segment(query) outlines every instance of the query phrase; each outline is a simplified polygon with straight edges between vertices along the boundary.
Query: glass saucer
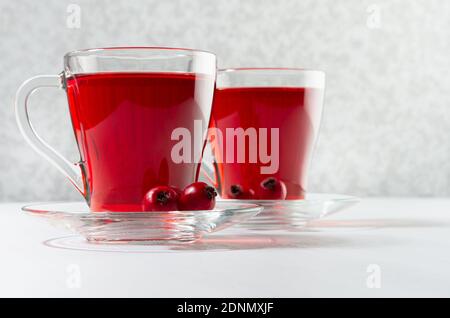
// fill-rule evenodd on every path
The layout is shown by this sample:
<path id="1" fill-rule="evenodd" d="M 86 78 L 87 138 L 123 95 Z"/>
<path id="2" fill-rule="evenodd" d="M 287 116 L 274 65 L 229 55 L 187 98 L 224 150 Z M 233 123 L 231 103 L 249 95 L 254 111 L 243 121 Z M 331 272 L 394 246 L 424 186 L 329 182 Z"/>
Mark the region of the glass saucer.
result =
<path id="1" fill-rule="evenodd" d="M 54 225 L 63 226 L 72 231 L 80 234 L 89 241 L 102 243 L 115 242 L 130 242 L 148 244 L 156 244 L 174 242 L 192 242 L 200 238 L 205 234 L 220 230 L 241 222 L 259 213 L 262 207 L 244 202 L 223 202 L 217 202 L 215 210 L 189 211 L 152 212 L 90 212 L 88 206 L 83 202 L 52 202 L 35 204 L 24 206 L 22 210 L 33 215 L 47 218 Z"/>
<path id="2" fill-rule="evenodd" d="M 260 231 L 274 230 L 291 231 L 297 231 L 305 228 L 309 221 L 316 220 L 340 211 L 353 205 L 360 201 L 358 198 L 352 196 L 333 194 L 325 194 L 311 193 L 305 195 L 305 199 L 301 200 L 224 200 L 221 202 L 240 202 L 259 205 L 264 207 L 264 210 L 256 216 L 238 225 L 238 227 L 243 227 L 249 230 Z"/>

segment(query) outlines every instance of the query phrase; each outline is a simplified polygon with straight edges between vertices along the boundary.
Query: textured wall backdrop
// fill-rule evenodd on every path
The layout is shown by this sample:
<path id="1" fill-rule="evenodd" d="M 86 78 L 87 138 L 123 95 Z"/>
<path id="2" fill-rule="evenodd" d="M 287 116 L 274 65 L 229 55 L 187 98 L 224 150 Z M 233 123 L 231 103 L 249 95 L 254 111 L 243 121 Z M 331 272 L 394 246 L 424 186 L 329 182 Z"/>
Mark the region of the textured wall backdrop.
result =
<path id="1" fill-rule="evenodd" d="M 327 71 L 327 81 L 324 121 L 310 176 L 310 191 L 366 195 L 413 196 L 450 196 L 450 90 L 450 0 L 347 1 L 325 0 L 234 0 L 122 1 L 0 0 L 0 200 L 41 200 L 78 198 L 76 191 L 56 170 L 30 149 L 19 134 L 13 116 L 13 101 L 15 92 L 22 81 L 36 74 L 54 74 L 62 71 L 62 57 L 65 52 L 81 48 L 113 46 L 170 46 L 200 48 L 217 52 L 220 67 L 273 66 L 318 68 Z M 32 96 L 32 118 L 38 131 L 47 141 L 73 160 L 77 159 L 64 93 L 51 90 L 42 90 Z M 70 4 L 77 4 L 81 10 L 81 28 L 66 22 L 71 10 Z"/>

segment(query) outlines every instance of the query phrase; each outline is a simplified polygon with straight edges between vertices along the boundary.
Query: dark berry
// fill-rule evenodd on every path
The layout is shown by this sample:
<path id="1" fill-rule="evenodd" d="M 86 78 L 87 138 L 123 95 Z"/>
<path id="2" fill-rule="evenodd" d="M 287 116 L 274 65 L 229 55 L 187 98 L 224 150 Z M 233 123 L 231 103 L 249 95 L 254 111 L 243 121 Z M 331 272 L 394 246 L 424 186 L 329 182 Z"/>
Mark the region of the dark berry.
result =
<path id="1" fill-rule="evenodd" d="M 282 200 L 286 199 L 287 193 L 286 184 L 285 186 L 284 182 L 273 177 L 269 177 L 261 182 L 259 192 L 259 199 L 266 200 Z"/>
<path id="2" fill-rule="evenodd" d="M 158 186 L 151 189 L 145 194 L 142 205 L 144 211 L 170 211 L 177 210 L 177 202 L 179 198 L 178 189 L 168 186 Z"/>
<path id="3" fill-rule="evenodd" d="M 210 210 L 214 209 L 216 200 L 217 193 L 215 189 L 207 184 L 203 182 L 195 182 L 185 188 L 182 192 L 178 201 L 178 206 L 179 210 Z"/>
<path id="4" fill-rule="evenodd" d="M 249 189 L 245 188 L 240 185 L 232 185 L 230 188 L 230 197 L 234 199 L 246 199 L 248 200 L 255 199 L 255 193 L 253 189 Z"/>

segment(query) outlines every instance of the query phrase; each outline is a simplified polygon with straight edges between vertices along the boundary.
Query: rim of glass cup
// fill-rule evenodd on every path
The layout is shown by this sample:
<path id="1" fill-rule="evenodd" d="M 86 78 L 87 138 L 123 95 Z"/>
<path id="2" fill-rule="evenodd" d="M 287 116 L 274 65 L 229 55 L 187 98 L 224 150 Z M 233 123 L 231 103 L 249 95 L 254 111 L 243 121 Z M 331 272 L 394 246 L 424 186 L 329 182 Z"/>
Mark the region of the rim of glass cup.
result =
<path id="1" fill-rule="evenodd" d="M 235 68 L 226 68 L 218 69 L 218 72 L 226 72 L 247 71 L 266 71 L 270 72 L 274 71 L 274 72 L 278 71 L 285 72 L 283 71 L 304 72 L 316 72 L 320 73 L 325 74 L 325 72 L 321 70 L 310 69 L 306 68 L 286 67 L 239 67 Z"/>
<path id="2" fill-rule="evenodd" d="M 324 71 L 304 68 L 284 67 L 242 67 L 238 68 L 225 68 L 217 70 L 217 88 L 244 87 L 275 87 L 279 86 L 284 87 L 309 87 L 324 88 L 326 75 Z M 295 75 L 302 75 L 302 77 L 295 77 Z"/>
<path id="3" fill-rule="evenodd" d="M 185 48 L 154 46 L 120 46 L 116 47 L 90 48 L 71 51 L 64 55 L 64 66 L 66 77 L 75 74 L 106 72 L 121 72 L 132 71 L 153 72 L 162 71 L 172 73 L 202 73 L 215 76 L 217 71 L 217 60 L 216 55 L 212 52 L 204 50 Z M 187 67 L 192 68 L 188 70 Z"/>
<path id="4" fill-rule="evenodd" d="M 171 52 L 178 51 L 184 52 L 201 53 L 210 54 L 216 57 L 216 54 L 210 51 L 199 49 L 186 48 L 174 47 L 152 46 L 132 46 L 128 47 L 124 46 L 119 46 L 117 47 L 112 47 L 92 48 L 82 49 L 70 51 L 65 54 L 65 57 L 70 57 L 82 55 L 89 55 L 93 53 L 113 51 L 117 51 L 122 50 L 122 51 L 133 50 L 137 51 L 141 50 L 164 51 L 173 51 Z"/>

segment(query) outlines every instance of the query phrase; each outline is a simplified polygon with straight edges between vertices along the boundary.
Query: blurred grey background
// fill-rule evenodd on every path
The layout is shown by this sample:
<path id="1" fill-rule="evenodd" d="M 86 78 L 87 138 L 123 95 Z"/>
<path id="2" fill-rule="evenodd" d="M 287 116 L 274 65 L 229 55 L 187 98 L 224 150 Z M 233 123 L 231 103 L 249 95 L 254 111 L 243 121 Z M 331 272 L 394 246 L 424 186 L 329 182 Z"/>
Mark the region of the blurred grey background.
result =
<path id="1" fill-rule="evenodd" d="M 322 130 L 310 173 L 310 192 L 332 192 L 365 196 L 446 196 L 450 194 L 450 72 L 450 0 L 399 0 L 395 1 L 335 0 L 226 0 L 129 1 L 0 0 L 0 201 L 79 199 L 75 190 L 63 176 L 30 148 L 19 134 L 13 115 L 13 103 L 15 92 L 23 80 L 38 74 L 56 74 L 62 70 L 62 56 L 68 51 L 81 48 L 116 46 L 170 46 L 206 49 L 217 53 L 220 67 L 271 66 L 317 68 L 327 72 L 327 86 Z M 31 116 L 36 129 L 50 144 L 75 161 L 77 156 L 64 93 L 50 89 L 38 91 L 31 99 Z M 80 25 L 72 19 L 80 9 Z"/>

